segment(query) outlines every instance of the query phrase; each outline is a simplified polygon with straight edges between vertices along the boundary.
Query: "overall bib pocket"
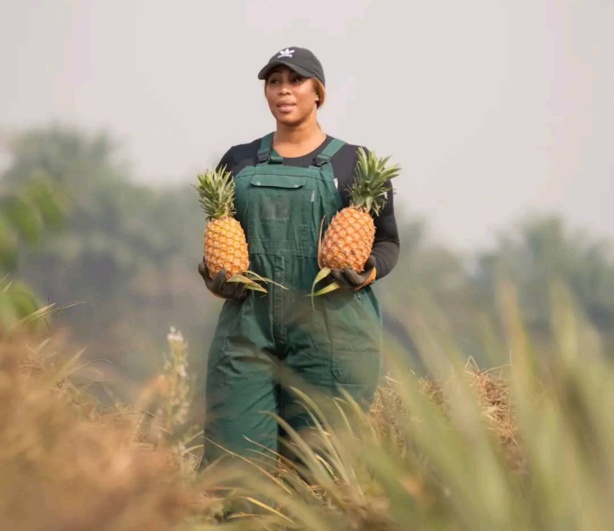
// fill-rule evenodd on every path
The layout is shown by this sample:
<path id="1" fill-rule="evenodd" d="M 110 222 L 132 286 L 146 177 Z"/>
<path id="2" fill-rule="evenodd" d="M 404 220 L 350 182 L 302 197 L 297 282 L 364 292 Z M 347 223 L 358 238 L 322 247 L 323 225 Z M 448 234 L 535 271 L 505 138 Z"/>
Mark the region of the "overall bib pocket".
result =
<path id="1" fill-rule="evenodd" d="M 283 238 L 288 228 L 291 217 L 294 219 L 299 218 L 304 226 L 305 208 L 301 207 L 301 212 L 297 212 L 296 194 L 306 195 L 305 186 L 307 182 L 306 177 L 280 175 L 256 172 L 250 179 L 249 185 L 246 189 L 247 195 L 247 225 L 250 232 L 258 230 L 263 240 Z"/>

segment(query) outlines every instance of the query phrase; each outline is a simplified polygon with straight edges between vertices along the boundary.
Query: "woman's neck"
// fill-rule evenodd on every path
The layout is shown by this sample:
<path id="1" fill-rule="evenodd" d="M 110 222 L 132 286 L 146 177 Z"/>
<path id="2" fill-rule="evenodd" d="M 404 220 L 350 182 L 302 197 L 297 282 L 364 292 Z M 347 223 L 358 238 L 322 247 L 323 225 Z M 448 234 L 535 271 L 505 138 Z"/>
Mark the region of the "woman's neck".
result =
<path id="1" fill-rule="evenodd" d="M 297 126 L 288 126 L 278 123 L 276 131 L 273 140 L 273 148 L 283 157 L 298 157 L 309 153 L 316 149 L 325 139 L 326 135 L 320 128 L 316 120 L 306 122 Z"/>

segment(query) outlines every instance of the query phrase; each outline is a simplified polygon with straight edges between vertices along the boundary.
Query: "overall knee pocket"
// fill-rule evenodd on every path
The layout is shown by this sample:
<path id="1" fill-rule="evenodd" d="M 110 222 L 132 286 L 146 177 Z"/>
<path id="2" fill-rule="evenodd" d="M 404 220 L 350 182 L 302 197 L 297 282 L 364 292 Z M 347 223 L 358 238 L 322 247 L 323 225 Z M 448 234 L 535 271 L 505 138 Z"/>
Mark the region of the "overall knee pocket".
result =
<path id="1" fill-rule="evenodd" d="M 331 303 L 328 313 L 331 337 L 331 370 L 335 379 L 339 384 L 371 387 L 377 385 L 381 370 L 382 350 L 382 336 L 381 321 L 377 309 L 363 292 L 348 294 L 339 294 Z"/>

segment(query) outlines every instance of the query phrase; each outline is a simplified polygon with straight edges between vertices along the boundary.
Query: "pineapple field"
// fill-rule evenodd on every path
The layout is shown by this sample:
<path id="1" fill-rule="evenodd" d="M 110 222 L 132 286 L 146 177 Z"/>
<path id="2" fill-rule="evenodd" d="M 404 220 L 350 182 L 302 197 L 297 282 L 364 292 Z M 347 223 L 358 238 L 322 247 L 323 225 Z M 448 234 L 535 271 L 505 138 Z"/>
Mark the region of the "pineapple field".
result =
<path id="1" fill-rule="evenodd" d="M 293 447 L 302 464 L 295 465 L 278 455 L 263 455 L 196 474 L 201 435 L 188 414 L 194 390 L 189 368 L 187 338 L 174 328 L 169 331 L 162 371 L 145 386 L 135 403 L 102 405 L 87 391 L 93 377 L 78 353 L 67 351 L 61 340 L 17 328 L 3 337 L 0 356 L 0 529 L 115 530 L 297 529 L 304 530 L 515 530 L 608 529 L 614 515 L 614 426 L 610 418 L 614 400 L 614 368 L 602 350 L 599 336 L 586 320 L 563 285 L 552 285 L 554 335 L 549 351 L 538 350 L 523 325 L 513 284 L 503 282 L 499 288 L 501 335 L 495 339 L 511 354 L 508 365 L 482 371 L 475 363 L 464 361 L 438 308 L 425 300 L 413 309 L 410 323 L 424 361 L 431 367 L 433 378 L 418 377 L 394 351 L 387 352 L 388 372 L 367 415 L 349 400 L 339 400 L 331 414 L 343 418 L 345 428 L 328 429 L 332 419 L 322 414 L 324 397 L 302 395 L 303 403 L 318 421 L 315 439 L 308 441 L 291 432 Z"/>

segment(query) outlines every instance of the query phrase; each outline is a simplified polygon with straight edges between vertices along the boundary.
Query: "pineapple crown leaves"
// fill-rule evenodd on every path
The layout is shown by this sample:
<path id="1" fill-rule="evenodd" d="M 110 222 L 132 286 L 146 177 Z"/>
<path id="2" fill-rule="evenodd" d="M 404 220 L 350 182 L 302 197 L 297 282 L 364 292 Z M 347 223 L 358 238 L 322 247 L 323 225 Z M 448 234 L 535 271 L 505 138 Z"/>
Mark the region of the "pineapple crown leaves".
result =
<path id="1" fill-rule="evenodd" d="M 192 186 L 199 192 L 199 202 L 206 215 L 208 220 L 220 219 L 224 217 L 229 217 L 235 214 L 234 200 L 235 196 L 235 184 L 231 172 L 228 172 L 225 165 L 217 169 L 208 170 L 203 174 L 198 174 L 198 184 Z"/>
<path id="2" fill-rule="evenodd" d="M 379 214 L 385 205 L 388 195 L 388 184 L 389 180 L 398 176 L 401 168 L 399 164 L 391 165 L 388 164 L 390 157 L 378 157 L 372 152 L 367 153 L 362 147 L 359 147 L 355 181 L 348 189 L 351 205 L 360 210 L 377 215 Z"/>

